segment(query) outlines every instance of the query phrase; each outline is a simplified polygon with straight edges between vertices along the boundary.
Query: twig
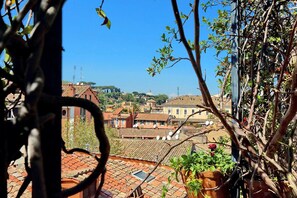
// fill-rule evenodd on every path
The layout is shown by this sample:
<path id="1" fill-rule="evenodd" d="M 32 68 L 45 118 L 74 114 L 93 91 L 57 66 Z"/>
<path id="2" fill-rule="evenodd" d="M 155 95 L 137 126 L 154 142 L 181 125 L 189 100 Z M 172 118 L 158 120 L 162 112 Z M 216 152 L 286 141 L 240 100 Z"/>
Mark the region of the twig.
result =
<path id="1" fill-rule="evenodd" d="M 161 163 L 169 154 L 172 150 L 173 149 L 178 146 L 182 144 L 188 140 L 194 137 L 209 133 L 210 132 L 214 130 L 212 129 L 213 130 L 209 129 L 211 130 L 206 130 L 197 134 L 191 136 L 187 138 L 186 138 L 180 142 L 170 147 L 167 152 L 166 152 L 162 158 L 160 158 L 160 159 L 155 166 L 147 175 L 142 181 L 141 183 L 136 186 L 133 190 L 129 192 L 127 196 L 131 195 L 134 192 L 141 186 L 158 167 Z M 187 122 L 189 118 L 202 111 L 197 111 L 190 115 L 185 119 L 183 123 L 181 123 L 177 129 L 173 132 L 172 136 Z M 221 128 L 217 129 L 218 130 Z"/>
<path id="2" fill-rule="evenodd" d="M 279 127 L 275 134 L 273 135 L 271 139 L 267 144 L 266 150 L 269 157 L 275 150 L 278 142 L 286 133 L 286 131 L 287 127 L 296 114 L 297 110 L 297 96 L 292 94 L 290 96 L 290 104 L 288 109 L 286 113 L 282 119 Z M 297 20 L 295 20 L 292 31 L 290 37 L 290 42 L 287 51 L 286 57 L 282 68 L 287 66 L 289 62 L 289 55 L 291 52 L 293 44 L 294 37 L 297 25 Z M 292 78 L 291 91 L 295 91 L 297 88 L 297 63 L 295 62 L 294 70 L 292 76 Z M 282 80 L 282 77 L 280 77 L 280 79 L 278 83 L 278 90 Z M 283 73 L 284 69 L 282 69 L 281 76 L 283 75 Z M 277 103 L 274 105 L 277 106 Z M 275 122 L 275 118 L 273 121 Z M 277 97 L 276 100 L 277 102 Z"/>

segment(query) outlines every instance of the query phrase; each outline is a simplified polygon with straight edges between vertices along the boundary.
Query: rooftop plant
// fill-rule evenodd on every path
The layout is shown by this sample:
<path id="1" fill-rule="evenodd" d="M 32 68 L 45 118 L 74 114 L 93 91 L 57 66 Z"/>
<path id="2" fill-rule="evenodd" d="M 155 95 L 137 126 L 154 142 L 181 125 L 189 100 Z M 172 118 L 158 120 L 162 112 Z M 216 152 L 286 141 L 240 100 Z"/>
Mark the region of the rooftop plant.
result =
<path id="1" fill-rule="evenodd" d="M 201 191 L 203 187 L 201 178 L 199 178 L 199 174 L 206 171 L 218 171 L 222 173 L 222 176 L 226 176 L 230 174 L 235 166 L 235 162 L 232 159 L 231 154 L 227 152 L 226 146 L 227 139 L 222 138 L 218 144 L 213 143 L 208 145 L 209 150 L 202 150 L 195 152 L 188 151 L 188 154 L 179 157 L 175 157 L 170 160 L 171 166 L 174 170 L 174 175 L 176 180 L 179 181 L 178 177 L 179 173 L 185 175 L 186 181 L 184 181 L 187 189 L 196 196 Z M 170 177 L 169 181 L 172 179 Z"/>

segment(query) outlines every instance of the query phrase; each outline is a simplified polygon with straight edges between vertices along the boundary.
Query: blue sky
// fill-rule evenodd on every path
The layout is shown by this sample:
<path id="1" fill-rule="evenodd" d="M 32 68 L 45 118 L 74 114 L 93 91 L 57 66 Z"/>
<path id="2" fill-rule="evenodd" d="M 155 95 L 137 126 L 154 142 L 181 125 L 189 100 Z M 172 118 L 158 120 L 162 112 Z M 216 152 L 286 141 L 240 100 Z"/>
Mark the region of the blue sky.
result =
<path id="1" fill-rule="evenodd" d="M 193 70 L 189 62 L 182 62 L 171 68 L 164 70 L 153 78 L 146 72 L 146 68 L 150 66 L 153 57 L 158 55 L 156 50 L 164 45 L 161 40 L 161 36 L 165 31 L 165 26 L 174 26 L 174 20 L 170 2 L 169 0 L 105 0 L 103 9 L 112 22 L 111 29 L 101 26 L 102 20 L 96 13 L 95 8 L 100 6 L 101 0 L 91 1 L 72 0 L 65 3 L 63 11 L 63 46 L 65 50 L 63 53 L 63 79 L 72 82 L 75 74 L 75 83 L 81 80 L 95 82 L 98 86 L 113 85 L 119 88 L 124 92 L 131 92 L 136 91 L 145 93 L 150 91 L 154 94 L 166 94 L 172 97 L 177 95 L 177 90 L 179 87 L 179 95 L 193 94 L 198 95 L 200 94 L 197 83 L 197 79 Z M 215 77 L 215 71 L 216 61 L 210 49 L 208 54 L 202 54 L 202 63 L 203 71 L 206 71 L 207 81 L 212 94 L 218 93 L 219 91 Z M 185 51 L 182 45 L 175 45 L 175 56 L 186 57 Z M 206 39 L 208 32 L 207 27 L 202 26 L 201 37 Z M 216 16 L 216 10 L 210 10 L 209 16 Z M 188 33 L 188 39 L 192 39 L 193 35 Z M 187 3 L 184 3 L 183 7 L 188 10 Z"/>

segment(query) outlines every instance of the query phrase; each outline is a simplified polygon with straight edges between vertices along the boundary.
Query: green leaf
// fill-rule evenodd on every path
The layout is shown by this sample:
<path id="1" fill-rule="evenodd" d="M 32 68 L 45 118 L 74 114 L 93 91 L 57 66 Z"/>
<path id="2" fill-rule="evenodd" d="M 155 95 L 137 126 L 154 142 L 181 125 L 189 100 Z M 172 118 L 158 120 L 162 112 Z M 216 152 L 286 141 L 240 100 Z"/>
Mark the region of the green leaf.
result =
<path id="1" fill-rule="evenodd" d="M 33 27 L 34 26 L 30 25 L 26 27 L 25 27 L 22 32 L 19 33 L 22 35 L 30 34 L 33 28 Z"/>
<path id="2" fill-rule="evenodd" d="M 11 62 L 11 56 L 7 53 L 6 49 L 5 52 L 4 62 L 8 63 Z"/>
<path id="3" fill-rule="evenodd" d="M 106 16 L 105 12 L 101 9 L 100 8 L 96 8 L 96 11 L 97 13 L 100 17 L 105 18 Z"/>
<path id="4" fill-rule="evenodd" d="M 111 22 L 108 17 L 107 17 L 105 13 L 102 9 L 98 8 L 96 8 L 96 11 L 99 16 L 104 19 L 103 23 L 100 25 L 105 25 L 109 30 L 111 27 Z"/>
<path id="5" fill-rule="evenodd" d="M 107 23 L 105 24 L 108 29 L 112 28 L 111 27 L 111 22 L 107 17 L 104 19 L 107 19 Z M 103 25 L 102 23 L 101 25 Z"/>

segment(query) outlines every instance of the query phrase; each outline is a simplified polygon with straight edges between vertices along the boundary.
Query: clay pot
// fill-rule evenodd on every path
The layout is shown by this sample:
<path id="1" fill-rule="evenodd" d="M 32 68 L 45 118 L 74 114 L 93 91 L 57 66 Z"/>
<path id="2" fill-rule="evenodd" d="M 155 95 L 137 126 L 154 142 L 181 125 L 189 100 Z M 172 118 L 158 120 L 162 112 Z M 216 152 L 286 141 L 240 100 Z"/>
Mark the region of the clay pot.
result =
<path id="1" fill-rule="evenodd" d="M 213 198 L 229 198 L 230 196 L 228 183 L 223 186 L 218 190 L 209 190 L 220 186 L 226 181 L 226 177 L 219 171 L 204 171 L 195 176 L 199 179 L 202 180 L 202 188 L 196 197 L 193 192 L 189 192 L 186 186 L 186 190 L 189 198 L 204 198 L 206 195 Z M 190 174 L 185 174 L 185 171 L 181 171 L 182 180 L 186 185 L 186 182 Z"/>

